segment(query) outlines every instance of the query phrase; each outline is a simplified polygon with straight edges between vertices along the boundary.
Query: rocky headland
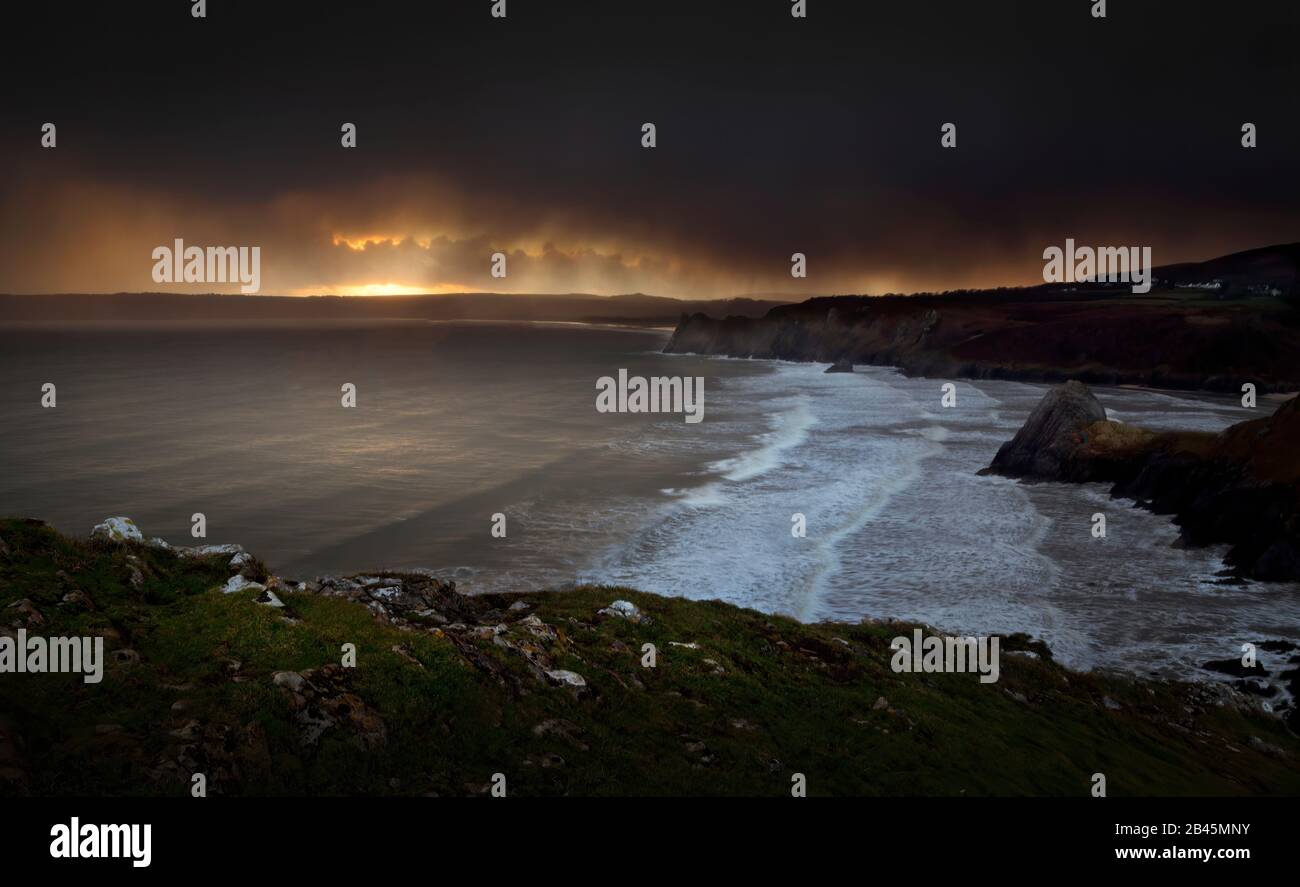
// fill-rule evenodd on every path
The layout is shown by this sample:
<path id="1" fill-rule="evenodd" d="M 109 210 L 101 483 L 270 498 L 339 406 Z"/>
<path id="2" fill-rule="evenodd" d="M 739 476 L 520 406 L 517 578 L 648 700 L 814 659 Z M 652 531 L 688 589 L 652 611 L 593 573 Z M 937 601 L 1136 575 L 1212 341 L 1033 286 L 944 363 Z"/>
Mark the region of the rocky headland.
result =
<path id="1" fill-rule="evenodd" d="M 628 589 L 599 587 L 472 596 L 428 573 L 383 571 L 299 581 L 281 577 L 236 544 L 179 548 L 145 536 L 129 519 L 115 517 L 96 527 L 88 540 L 65 537 L 37 520 L 0 519 L 0 636 L 92 636 L 105 642 L 103 681 L 85 684 L 79 674 L 0 674 L 0 796 L 189 795 L 200 772 L 210 794 L 339 794 L 485 795 L 501 784 L 509 795 L 789 795 L 793 773 L 804 774 L 811 795 L 1088 795 L 1095 772 L 1105 772 L 1110 795 L 1300 793 L 1300 740 L 1254 696 L 1221 682 L 1179 683 L 1070 671 L 1055 663 L 1047 646 L 1022 635 L 1003 636 L 1000 679 L 987 685 L 972 674 L 894 673 L 890 642 L 914 626 L 893 622 L 806 624 L 717 602 L 661 597 Z"/>
<path id="2" fill-rule="evenodd" d="M 1040 481 L 1110 483 L 1113 496 L 1134 500 L 1157 513 L 1169 514 L 1180 528 L 1183 543 L 1196 546 L 1227 544 L 1226 562 L 1240 576 L 1260 580 L 1300 580 L 1300 398 L 1288 399 L 1270 416 L 1238 423 L 1219 433 L 1151 431 L 1107 419 L 1105 409 L 1085 384 L 1073 380 L 1049 390 L 1013 439 L 1000 448 L 986 472 Z"/>
<path id="3" fill-rule="evenodd" d="M 834 296 L 774 307 L 761 316 L 713 316 L 697 312 L 682 315 L 665 351 L 812 362 L 892 366 L 911 376 L 1062 382 L 1071 378 L 1098 385 L 1139 384 L 1165 388 L 1240 392 L 1244 383 L 1254 384 L 1259 392 L 1300 391 L 1300 311 L 1297 284 L 1300 243 L 1240 253 L 1203 263 L 1156 268 L 1157 287 L 1140 296 L 1119 285 L 1085 284 L 900 296 Z"/>

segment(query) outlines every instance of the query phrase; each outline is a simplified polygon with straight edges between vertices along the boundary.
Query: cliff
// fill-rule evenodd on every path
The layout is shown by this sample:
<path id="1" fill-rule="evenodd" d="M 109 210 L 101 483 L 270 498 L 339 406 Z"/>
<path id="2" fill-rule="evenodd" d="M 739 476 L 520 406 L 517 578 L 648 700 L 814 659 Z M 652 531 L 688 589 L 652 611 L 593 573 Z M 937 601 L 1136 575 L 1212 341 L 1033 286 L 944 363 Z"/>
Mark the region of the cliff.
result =
<path id="1" fill-rule="evenodd" d="M 829 297 L 773 308 L 763 316 L 715 318 L 699 313 L 682 316 L 664 351 L 831 363 L 839 361 L 897 367 L 910 376 L 996 378 L 1055 382 L 1072 378 L 1091 384 L 1144 384 L 1158 387 L 1239 392 L 1246 381 L 1263 391 L 1300 391 L 1300 310 L 1281 298 L 1216 299 L 1200 293 L 1155 292 L 1139 297 L 1112 288 L 1081 286 L 1070 292 L 1048 287 L 931 296 Z"/>

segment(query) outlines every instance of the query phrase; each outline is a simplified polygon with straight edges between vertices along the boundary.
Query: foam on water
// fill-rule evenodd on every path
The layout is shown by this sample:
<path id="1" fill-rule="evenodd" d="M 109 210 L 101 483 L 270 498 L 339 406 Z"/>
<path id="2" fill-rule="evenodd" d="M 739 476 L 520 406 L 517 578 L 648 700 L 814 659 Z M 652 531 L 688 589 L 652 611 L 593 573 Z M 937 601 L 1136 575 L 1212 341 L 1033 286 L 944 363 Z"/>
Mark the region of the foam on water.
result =
<path id="1" fill-rule="evenodd" d="M 977 473 L 1018 429 L 1046 386 L 1007 382 L 958 383 L 958 409 L 941 408 L 939 380 L 909 379 L 888 368 L 861 368 L 854 374 L 824 374 L 817 366 L 773 363 L 773 374 L 730 381 L 710 405 L 724 423 L 714 431 L 746 442 L 739 455 L 707 464 L 698 486 L 665 490 L 669 500 L 630 537 L 592 560 L 593 578 L 691 598 L 713 598 L 810 620 L 893 616 L 972 634 L 1022 631 L 1044 639 L 1067 665 L 1205 678 L 1200 662 L 1233 655 L 1241 641 L 1300 637 L 1300 589 L 1293 585 L 1225 586 L 1215 574 L 1222 569 L 1222 550 L 1176 548 L 1178 532 L 1169 520 L 1110 497 L 1102 485 L 1027 484 Z M 1237 401 L 1123 389 L 1098 390 L 1110 414 L 1151 427 L 1222 429 L 1246 414 Z M 1091 517 L 1099 511 L 1108 515 L 1109 538 L 1093 539 Z M 792 538 L 790 519 L 796 511 L 807 516 L 807 539 Z"/>
<path id="2" fill-rule="evenodd" d="M 808 431 L 817 421 L 809 409 L 807 397 L 796 397 L 793 407 L 772 414 L 767 418 L 773 430 L 760 436 L 761 446 L 737 457 L 711 463 L 708 467 L 730 481 L 745 481 L 767 473 L 781 466 L 785 460 L 786 453 L 806 441 Z"/>

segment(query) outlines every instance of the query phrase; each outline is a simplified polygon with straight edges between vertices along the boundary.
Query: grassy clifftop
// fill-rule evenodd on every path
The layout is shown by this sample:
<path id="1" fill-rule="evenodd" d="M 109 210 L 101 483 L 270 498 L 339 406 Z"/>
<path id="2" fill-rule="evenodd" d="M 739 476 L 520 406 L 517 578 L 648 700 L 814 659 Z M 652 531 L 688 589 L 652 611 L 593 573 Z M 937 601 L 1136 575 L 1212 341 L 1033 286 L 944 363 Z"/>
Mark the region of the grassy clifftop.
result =
<path id="1" fill-rule="evenodd" d="M 1003 639 L 1000 681 L 982 685 L 974 674 L 894 674 L 889 641 L 912 626 L 884 623 L 807 625 L 716 602 L 697 602 L 610 588 L 467 597 L 429 576 L 386 574 L 300 584 L 275 579 L 246 557 L 237 569 L 256 586 L 222 594 L 235 568 L 229 553 L 194 557 L 146 544 L 74 541 L 35 521 L 0 520 L 0 630 L 50 636 L 94 634 L 106 638 L 103 682 L 87 685 L 79 675 L 0 674 L 0 795 L 188 795 L 193 772 L 204 773 L 210 794 L 485 794 L 495 774 L 505 774 L 508 795 L 729 794 L 789 796 L 792 773 L 805 774 L 810 795 L 1088 795 L 1093 773 L 1105 773 L 1109 795 L 1300 793 L 1300 742 L 1279 723 L 1224 687 L 1148 682 L 1071 672 L 1051 662 L 1046 648 L 1021 636 Z M 618 598 L 639 610 L 630 617 L 606 609 Z M 342 667 L 344 644 L 356 645 L 356 667 Z M 658 649 L 655 668 L 641 664 L 645 643 Z"/>

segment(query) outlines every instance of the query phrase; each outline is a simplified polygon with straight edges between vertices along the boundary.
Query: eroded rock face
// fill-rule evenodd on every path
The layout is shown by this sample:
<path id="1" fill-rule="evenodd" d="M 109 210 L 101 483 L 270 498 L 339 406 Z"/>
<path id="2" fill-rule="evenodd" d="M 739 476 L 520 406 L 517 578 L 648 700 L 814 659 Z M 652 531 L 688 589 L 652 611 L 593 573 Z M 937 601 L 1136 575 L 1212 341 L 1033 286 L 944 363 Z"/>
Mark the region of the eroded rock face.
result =
<path id="1" fill-rule="evenodd" d="M 1050 389 L 1035 408 L 1014 438 L 1000 448 L 987 471 L 994 474 L 1050 480 L 1082 480 L 1080 469 L 1075 465 L 1077 453 L 1087 444 L 1087 428 L 1095 423 L 1107 421 L 1105 409 L 1085 384 L 1072 380 Z"/>

